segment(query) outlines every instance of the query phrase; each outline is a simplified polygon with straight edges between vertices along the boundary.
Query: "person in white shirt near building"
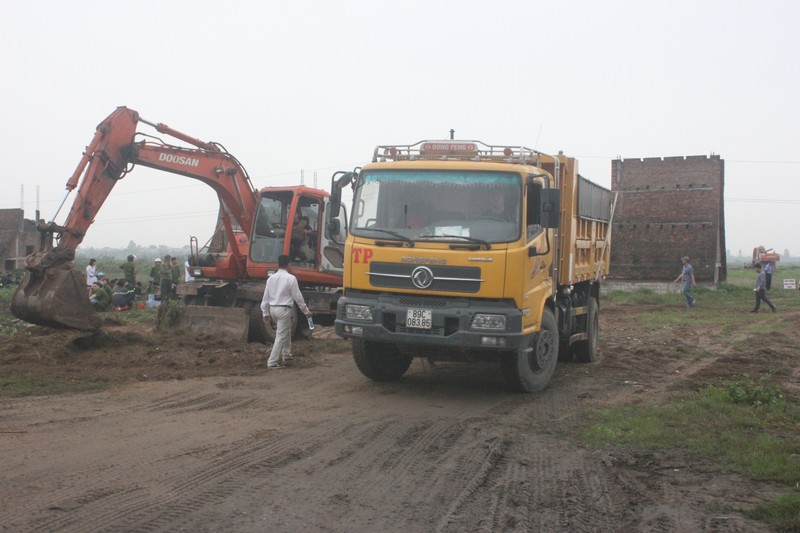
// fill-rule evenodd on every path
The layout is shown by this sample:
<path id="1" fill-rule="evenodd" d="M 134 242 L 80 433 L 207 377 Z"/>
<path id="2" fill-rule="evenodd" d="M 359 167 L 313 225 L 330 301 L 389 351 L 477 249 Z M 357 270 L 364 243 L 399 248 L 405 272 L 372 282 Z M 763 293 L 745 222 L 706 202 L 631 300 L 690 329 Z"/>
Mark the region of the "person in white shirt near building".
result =
<path id="1" fill-rule="evenodd" d="M 275 338 L 267 364 L 268 369 L 279 369 L 285 367 L 281 363 L 281 357 L 284 363 L 292 358 L 291 348 L 292 322 L 292 309 L 295 302 L 306 317 L 310 317 L 312 313 L 308 308 L 300 291 L 297 279 L 290 271 L 290 256 L 281 254 L 278 259 L 278 271 L 267 279 L 264 293 L 261 304 L 263 320 L 275 329 Z"/>

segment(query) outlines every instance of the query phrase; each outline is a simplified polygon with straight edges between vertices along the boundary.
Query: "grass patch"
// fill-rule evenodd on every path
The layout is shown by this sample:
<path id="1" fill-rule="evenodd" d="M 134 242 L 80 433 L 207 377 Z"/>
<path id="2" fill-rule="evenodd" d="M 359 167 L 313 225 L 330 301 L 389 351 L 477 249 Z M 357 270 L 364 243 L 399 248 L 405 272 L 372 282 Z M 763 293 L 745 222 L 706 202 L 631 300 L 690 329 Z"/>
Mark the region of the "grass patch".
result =
<path id="1" fill-rule="evenodd" d="M 14 335 L 25 329 L 27 324 L 13 316 L 10 311 L 10 306 L 13 295 L 17 286 L 8 286 L 6 287 L 0 287 L 0 334 L 5 336 Z"/>
<path id="2" fill-rule="evenodd" d="M 720 386 L 710 386 L 694 394 L 663 405 L 631 406 L 605 410 L 599 413 L 599 421 L 586 429 L 581 436 L 586 442 L 597 445 L 620 444 L 642 448 L 677 448 L 705 457 L 723 471 L 735 472 L 755 480 L 771 481 L 793 486 L 800 484 L 800 439 L 794 438 L 800 419 L 800 413 L 790 408 L 779 388 L 768 384 L 766 378 L 754 379 L 745 377 Z"/>
<path id="3" fill-rule="evenodd" d="M 794 493 L 790 493 L 784 495 L 777 499 L 757 506 L 752 509 L 745 511 L 746 515 L 751 518 L 762 521 L 770 525 L 775 531 L 790 532 L 795 532 L 800 531 L 800 494 Z"/>
<path id="4" fill-rule="evenodd" d="M 674 295 L 661 294 L 649 289 L 642 288 L 632 291 L 611 291 L 603 296 L 603 298 L 616 303 L 625 304 L 650 305 L 664 305 L 674 299 Z"/>
<path id="5" fill-rule="evenodd" d="M 69 383 L 36 379 L 32 377 L 24 375 L 11 375 L 13 376 L 0 378 L 0 397 L 14 398 L 32 396 L 43 396 L 98 391 L 105 389 L 108 385 L 104 382 L 69 382 Z"/>
<path id="6" fill-rule="evenodd" d="M 788 403 L 780 387 L 772 383 L 770 374 L 756 378 L 746 376 L 715 386 L 710 386 L 698 392 L 663 405 L 629 406 L 601 411 L 597 417 L 599 421 L 586 428 L 582 434 L 583 441 L 595 445 L 617 444 L 644 449 L 680 449 L 704 458 L 721 471 L 734 472 L 754 480 L 776 482 L 792 487 L 795 491 L 743 511 L 747 516 L 765 523 L 775 530 L 790 532 L 800 531 L 800 495 L 796 491 L 800 486 L 800 441 L 797 437 L 797 429 L 800 424 L 800 412 Z"/>
<path id="7" fill-rule="evenodd" d="M 185 307 L 183 303 L 177 300 L 167 300 L 162 302 L 158 308 L 157 317 L 157 326 L 160 328 L 172 328 L 177 325 L 181 317 L 185 312 Z"/>

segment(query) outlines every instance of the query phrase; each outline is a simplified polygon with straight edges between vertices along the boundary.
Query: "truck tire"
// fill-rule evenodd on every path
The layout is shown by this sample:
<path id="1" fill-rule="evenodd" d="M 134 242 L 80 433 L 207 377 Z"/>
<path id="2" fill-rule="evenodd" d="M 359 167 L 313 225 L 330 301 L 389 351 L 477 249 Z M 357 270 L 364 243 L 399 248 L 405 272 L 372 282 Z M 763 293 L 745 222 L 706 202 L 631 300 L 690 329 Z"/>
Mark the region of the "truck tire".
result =
<path id="1" fill-rule="evenodd" d="M 352 353 L 356 365 L 363 375 L 375 381 L 394 381 L 403 376 L 410 366 L 413 357 L 402 354 L 392 345 L 366 341 L 362 339 L 352 339 Z"/>
<path id="2" fill-rule="evenodd" d="M 574 348 L 575 358 L 578 362 L 587 363 L 596 361 L 598 358 L 599 318 L 599 307 L 596 298 L 590 298 L 588 303 L 587 320 L 587 329 L 588 339 L 575 343 Z"/>
<path id="3" fill-rule="evenodd" d="M 513 390 L 521 392 L 536 392 L 545 388 L 551 379 L 558 359 L 559 347 L 559 335 L 555 318 L 550 308 L 543 311 L 541 330 L 530 337 L 529 347 L 510 354 L 507 360 L 503 362 L 503 369 L 506 380 Z"/>

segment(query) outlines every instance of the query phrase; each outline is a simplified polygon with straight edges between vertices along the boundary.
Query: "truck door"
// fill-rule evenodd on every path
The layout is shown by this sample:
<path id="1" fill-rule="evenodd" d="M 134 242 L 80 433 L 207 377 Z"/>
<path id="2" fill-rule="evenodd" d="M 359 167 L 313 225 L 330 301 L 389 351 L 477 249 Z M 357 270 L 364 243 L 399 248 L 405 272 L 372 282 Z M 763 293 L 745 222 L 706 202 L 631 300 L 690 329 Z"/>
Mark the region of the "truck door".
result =
<path id="1" fill-rule="evenodd" d="M 338 223 L 335 233 L 331 233 L 331 226 L 327 224 L 322 223 L 320 234 L 320 240 L 321 258 L 320 271 L 337 274 L 343 274 L 344 252 L 344 244 L 347 234 L 346 230 L 347 224 L 346 209 L 342 205 L 337 219 Z M 325 214 L 330 210 L 330 198 L 326 197 L 324 201 L 324 208 L 320 218 L 321 223 L 326 220 Z"/>
<path id="2" fill-rule="evenodd" d="M 524 218 L 525 240 L 528 251 L 526 255 L 526 263 L 524 281 L 524 292 L 528 303 L 543 302 L 543 293 L 550 289 L 542 284 L 549 276 L 549 259 L 553 256 L 548 253 L 548 244 L 544 237 L 541 208 L 542 186 L 541 184 L 529 179 L 525 189 L 525 209 Z M 531 326 L 538 319 L 540 310 L 537 304 L 537 308 L 531 308 L 529 314 L 523 318 L 523 327 Z"/>

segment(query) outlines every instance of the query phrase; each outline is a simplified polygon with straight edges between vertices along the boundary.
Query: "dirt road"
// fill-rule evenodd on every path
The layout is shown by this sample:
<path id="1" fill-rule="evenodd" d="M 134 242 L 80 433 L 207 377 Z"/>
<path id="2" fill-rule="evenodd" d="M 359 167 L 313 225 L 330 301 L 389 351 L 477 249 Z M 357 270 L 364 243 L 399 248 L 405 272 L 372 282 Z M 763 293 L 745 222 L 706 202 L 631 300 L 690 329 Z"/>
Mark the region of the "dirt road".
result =
<path id="1" fill-rule="evenodd" d="M 180 341 L 168 346 L 147 334 L 125 333 L 126 353 L 120 356 L 117 344 L 90 342 L 62 333 L 0 345 L 4 371 L 80 372 L 91 361 L 90 373 L 117 377 L 118 384 L 103 392 L 0 400 L 0 499 L 0 531 L 387 531 L 420 532 L 504 531 L 766 531 L 765 527 L 732 510 L 757 502 L 770 488 L 711 472 L 681 457 L 581 447 L 574 432 L 592 408 L 639 400 L 684 386 L 695 376 L 711 373 L 725 354 L 702 350 L 690 357 L 675 357 L 680 340 L 667 347 L 624 328 L 626 310 L 604 309 L 603 322 L 615 321 L 614 333 L 604 326 L 601 362 L 592 365 L 560 364 L 550 387 L 538 395 L 508 394 L 496 367 L 416 362 L 400 383 L 374 383 L 360 375 L 342 343 L 321 338 L 295 346 L 300 356 L 289 369 L 267 370 L 256 363 L 264 347 Z"/>

